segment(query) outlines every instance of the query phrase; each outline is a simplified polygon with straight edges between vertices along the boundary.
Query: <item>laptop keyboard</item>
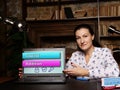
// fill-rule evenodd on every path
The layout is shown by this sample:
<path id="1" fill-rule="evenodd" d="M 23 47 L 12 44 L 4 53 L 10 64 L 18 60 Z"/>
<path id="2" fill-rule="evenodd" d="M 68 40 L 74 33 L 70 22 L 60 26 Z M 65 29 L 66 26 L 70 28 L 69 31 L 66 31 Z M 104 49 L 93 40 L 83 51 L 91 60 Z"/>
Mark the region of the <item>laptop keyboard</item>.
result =
<path id="1" fill-rule="evenodd" d="M 55 82 L 65 82 L 65 79 L 60 77 L 32 77 L 30 78 L 24 78 L 24 82 L 45 82 L 49 83 L 50 81 L 50 83 Z"/>

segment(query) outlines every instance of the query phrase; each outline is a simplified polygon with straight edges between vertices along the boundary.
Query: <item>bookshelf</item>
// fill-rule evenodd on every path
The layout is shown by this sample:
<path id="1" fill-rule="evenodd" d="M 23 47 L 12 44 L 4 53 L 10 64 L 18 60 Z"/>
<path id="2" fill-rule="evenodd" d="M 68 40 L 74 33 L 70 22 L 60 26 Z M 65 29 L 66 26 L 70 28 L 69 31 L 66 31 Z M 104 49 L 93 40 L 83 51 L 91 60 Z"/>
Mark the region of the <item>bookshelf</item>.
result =
<path id="1" fill-rule="evenodd" d="M 91 3 L 91 2 L 94 3 L 98 2 L 95 0 L 23 0 L 23 14 L 22 14 L 24 19 L 27 20 L 51 20 L 62 19 L 66 19 L 66 17 L 64 11 L 64 7 L 71 7 L 71 8 L 73 12 L 73 14 L 77 14 L 75 16 L 76 19 L 78 15 L 78 14 L 82 16 L 80 17 L 84 16 L 84 15 L 87 11 L 88 13 L 87 12 L 88 16 L 93 16 L 97 16 L 97 11 L 96 13 L 97 9 L 95 8 L 97 8 L 95 4 L 95 7 L 91 7 L 90 9 L 87 5 L 88 8 L 84 8 L 84 10 L 79 9 L 81 10 L 78 9 L 82 7 L 79 7 L 80 4 Z M 94 8 L 94 15 L 93 15 L 93 11 L 92 11 Z M 77 3 L 77 8 L 76 6 Z"/>
<path id="2" fill-rule="evenodd" d="M 120 1 L 118 0 L 23 0 L 23 19 L 25 19 L 28 23 L 30 26 L 31 30 L 34 30 L 38 32 L 37 29 L 38 27 L 38 25 L 42 25 L 41 22 L 46 22 L 46 23 L 43 24 L 49 24 L 47 22 L 52 23 L 55 24 L 52 22 L 63 22 L 63 23 L 67 21 L 70 23 L 72 20 L 72 22 L 80 21 L 81 24 L 83 20 L 85 23 L 89 20 L 88 24 L 89 23 L 95 23 L 94 28 L 95 26 L 95 34 L 98 36 L 97 39 L 104 47 L 108 47 L 112 50 L 114 48 L 120 48 L 120 36 L 118 35 L 112 35 L 108 33 L 108 27 L 111 25 L 115 26 L 118 29 L 116 30 L 120 30 L 119 24 L 120 22 Z M 75 18 L 69 18 L 71 19 L 66 18 L 64 11 L 64 7 L 70 7 L 72 10 L 74 17 Z M 54 27 L 59 27 L 59 29 L 62 29 L 60 28 L 65 26 L 62 24 L 64 26 L 56 26 Z M 66 29 L 71 25 L 69 24 L 67 28 L 66 26 Z M 39 31 L 41 34 L 42 32 L 43 31 Z M 35 45 L 38 47 L 39 47 L 39 45 Z M 36 26 L 34 25 L 31 24 L 36 24 Z M 64 33 L 64 31 L 60 33 Z M 46 31 L 50 32 L 49 30 Z M 72 26 L 71 30 L 73 28 Z M 44 30 L 46 29 L 44 28 L 43 28 Z M 67 31 L 66 35 L 68 33 Z M 45 25 L 47 26 L 49 25 Z M 42 36 L 44 36 L 43 34 Z"/>
<path id="3" fill-rule="evenodd" d="M 105 47 L 107 47 L 111 49 L 112 50 L 117 49 L 115 48 L 120 49 L 120 35 L 114 33 L 112 34 L 108 32 L 108 27 L 111 25 L 117 28 L 116 29 L 116 30 L 120 30 L 120 23 L 119 25 L 120 21 L 120 12 L 119 14 L 120 10 L 120 1 L 116 0 L 112 1 L 109 1 L 99 2 L 99 23 L 98 27 L 99 27 L 98 31 L 100 39 L 99 39 L 101 44 Z"/>

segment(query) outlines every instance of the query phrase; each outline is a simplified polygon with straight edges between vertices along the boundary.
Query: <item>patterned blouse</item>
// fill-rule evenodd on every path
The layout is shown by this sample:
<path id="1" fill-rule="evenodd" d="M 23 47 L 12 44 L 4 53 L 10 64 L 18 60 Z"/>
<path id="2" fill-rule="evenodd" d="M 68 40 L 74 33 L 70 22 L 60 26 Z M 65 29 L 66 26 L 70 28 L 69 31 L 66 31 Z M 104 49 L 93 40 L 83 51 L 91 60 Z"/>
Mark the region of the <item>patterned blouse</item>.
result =
<path id="1" fill-rule="evenodd" d="M 66 65 L 66 68 L 72 68 L 71 63 L 72 62 L 78 64 L 82 67 L 89 70 L 89 78 L 95 78 L 110 77 L 115 77 L 119 76 L 119 67 L 117 63 L 113 57 L 110 49 L 106 48 L 101 48 L 95 47 L 94 52 L 93 52 L 91 57 L 88 63 L 86 63 L 85 58 L 85 56 L 83 52 L 79 51 L 74 52 L 68 61 Z"/>

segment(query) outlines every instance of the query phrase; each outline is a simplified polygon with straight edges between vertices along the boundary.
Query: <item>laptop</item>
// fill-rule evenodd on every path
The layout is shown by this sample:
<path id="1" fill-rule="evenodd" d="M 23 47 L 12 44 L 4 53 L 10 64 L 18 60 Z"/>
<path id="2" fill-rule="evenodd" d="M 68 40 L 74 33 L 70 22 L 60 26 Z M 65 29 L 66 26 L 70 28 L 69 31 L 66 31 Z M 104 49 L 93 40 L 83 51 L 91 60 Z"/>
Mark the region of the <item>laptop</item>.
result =
<path id="1" fill-rule="evenodd" d="M 64 83 L 66 82 L 66 78 L 64 73 L 63 72 L 63 71 L 65 67 L 65 48 L 25 48 L 27 49 L 23 49 L 22 54 L 22 61 L 23 77 L 18 81 L 22 82 L 29 83 Z"/>

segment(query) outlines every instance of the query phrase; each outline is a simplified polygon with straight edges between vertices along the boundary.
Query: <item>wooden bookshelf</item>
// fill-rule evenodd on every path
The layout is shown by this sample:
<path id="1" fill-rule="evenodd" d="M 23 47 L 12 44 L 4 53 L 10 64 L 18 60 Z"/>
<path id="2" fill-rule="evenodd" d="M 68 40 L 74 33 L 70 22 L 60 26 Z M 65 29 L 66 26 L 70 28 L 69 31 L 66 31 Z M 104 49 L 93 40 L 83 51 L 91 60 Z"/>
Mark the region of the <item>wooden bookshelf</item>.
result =
<path id="1" fill-rule="evenodd" d="M 96 36 L 97 34 L 97 39 L 102 45 L 111 49 L 112 51 L 113 47 L 119 47 L 120 45 L 120 36 L 114 34 L 112 35 L 108 33 L 108 27 L 111 25 L 115 26 L 118 29 L 116 30 L 120 30 L 120 1 L 118 0 L 100 0 L 99 2 L 96 0 L 73 0 L 75 1 L 69 0 L 53 0 L 49 1 L 41 0 L 36 0 L 31 2 L 31 0 L 29 0 L 27 3 L 26 0 L 23 0 L 23 17 L 26 21 L 27 19 L 28 24 L 30 27 L 31 33 L 30 31 L 31 39 L 36 45 L 36 47 L 40 47 L 41 43 L 40 41 L 44 41 L 39 38 L 41 37 L 51 36 L 53 37 L 57 35 L 59 37 L 66 36 L 71 36 L 73 32 L 72 32 L 75 25 L 82 23 L 87 23 L 85 22 L 91 23 L 95 23 L 95 27 L 94 25 L 95 31 Z M 71 8 L 73 12 L 74 18 L 66 18 L 64 11 L 64 7 L 71 7 Z M 46 12 L 42 12 L 42 13 L 44 17 L 40 16 L 41 12 L 40 14 L 41 11 L 48 11 Z M 34 11 L 37 10 L 37 13 L 29 13 Z M 29 15 L 40 15 L 38 16 L 33 16 L 33 17 Z M 45 25 L 47 27 L 42 27 Z M 68 30 L 68 31 L 65 30 L 69 29 Z M 75 23 L 78 22 L 80 23 Z M 38 37 L 39 39 L 37 40 Z M 73 24 L 74 22 L 74 26 Z M 59 36 L 58 35 L 59 32 Z M 50 25 L 52 26 L 49 26 Z"/>

